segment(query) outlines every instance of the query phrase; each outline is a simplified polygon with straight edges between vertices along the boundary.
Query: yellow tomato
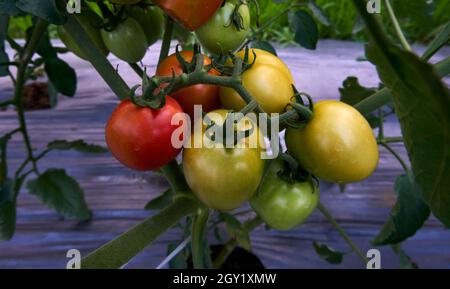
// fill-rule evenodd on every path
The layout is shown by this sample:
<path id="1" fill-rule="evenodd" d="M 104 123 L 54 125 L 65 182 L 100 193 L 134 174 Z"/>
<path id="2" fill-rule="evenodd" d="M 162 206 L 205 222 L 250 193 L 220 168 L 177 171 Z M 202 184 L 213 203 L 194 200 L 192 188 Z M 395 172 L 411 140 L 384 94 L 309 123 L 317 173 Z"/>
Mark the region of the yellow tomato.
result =
<path id="1" fill-rule="evenodd" d="M 353 107 L 341 102 L 328 100 L 319 102 L 314 105 L 314 115 L 312 119 L 305 127 L 300 129 L 288 128 L 286 132 L 286 142 L 288 150 L 299 162 L 303 167 L 314 175 L 324 180 L 339 183 L 347 183 L 356 182 L 364 179 L 371 175 L 376 168 L 379 159 L 378 146 L 372 130 L 366 119 Z"/>
<path id="2" fill-rule="evenodd" d="M 277 57 L 265 51 L 257 49 L 251 49 L 249 56 L 250 63 L 254 60 L 253 50 L 256 55 L 256 60 L 252 67 L 242 74 L 242 81 L 244 86 L 259 104 L 264 111 L 268 113 L 283 113 L 290 101 L 294 93 L 292 88 L 293 78 L 287 66 Z M 222 105 L 226 108 L 238 111 L 244 107 L 246 103 L 236 91 L 231 88 L 221 87 L 221 91 L 220 96 Z M 246 52 L 240 51 L 236 55 L 243 58 Z"/>

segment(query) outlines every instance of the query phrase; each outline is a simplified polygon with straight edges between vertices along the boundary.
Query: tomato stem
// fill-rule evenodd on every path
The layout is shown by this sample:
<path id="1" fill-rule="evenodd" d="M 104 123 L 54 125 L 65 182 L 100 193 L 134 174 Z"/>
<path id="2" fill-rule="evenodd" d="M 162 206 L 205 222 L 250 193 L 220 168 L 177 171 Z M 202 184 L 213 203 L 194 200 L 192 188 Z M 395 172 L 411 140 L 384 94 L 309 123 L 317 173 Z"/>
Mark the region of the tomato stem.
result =
<path id="1" fill-rule="evenodd" d="M 198 215 L 194 217 L 192 232 L 191 249 L 192 247 L 192 257 L 194 269 L 206 269 L 212 267 L 211 263 L 209 248 L 206 236 L 205 235 L 207 231 L 207 223 L 209 216 L 209 210 L 205 208 L 206 209 L 202 209 Z"/>
<path id="2" fill-rule="evenodd" d="M 320 202 L 319 201 L 318 208 L 319 210 L 330 222 L 338 231 L 339 233 L 351 248 L 360 258 L 363 262 L 365 264 L 367 264 L 368 260 L 367 258 L 351 239 L 344 230 L 337 222 L 328 209 Z"/>
<path id="3" fill-rule="evenodd" d="M 170 18 L 172 17 L 166 17 L 165 31 L 163 37 L 158 64 L 158 65 L 168 56 L 170 48 L 174 26 L 174 21 Z"/>
<path id="4" fill-rule="evenodd" d="M 398 160 L 405 172 L 407 172 L 409 171 L 409 167 L 406 164 L 406 163 L 398 153 L 389 145 L 385 142 L 383 141 L 379 141 L 378 143 L 385 148 Z"/>
<path id="5" fill-rule="evenodd" d="M 83 259 L 81 264 L 81 268 L 86 269 L 104 268 L 105 269 L 117 269 L 123 266 L 158 237 L 174 225 L 182 218 L 188 215 L 192 214 L 198 210 L 198 203 L 189 198 L 180 198 L 157 214 L 148 218 L 121 235 L 96 250 Z"/>
<path id="6" fill-rule="evenodd" d="M 393 25 L 398 38 L 399 38 L 400 42 L 405 50 L 409 51 L 413 51 L 412 50 L 406 38 L 403 33 L 399 23 L 392 7 L 390 0 L 384 0 L 391 21 Z"/>
<path id="7" fill-rule="evenodd" d="M 170 186 L 173 191 L 177 193 L 180 192 L 188 191 L 190 189 L 189 188 L 184 177 L 176 160 L 172 160 L 171 162 L 161 168 L 161 170 L 164 175 L 169 183 Z"/>

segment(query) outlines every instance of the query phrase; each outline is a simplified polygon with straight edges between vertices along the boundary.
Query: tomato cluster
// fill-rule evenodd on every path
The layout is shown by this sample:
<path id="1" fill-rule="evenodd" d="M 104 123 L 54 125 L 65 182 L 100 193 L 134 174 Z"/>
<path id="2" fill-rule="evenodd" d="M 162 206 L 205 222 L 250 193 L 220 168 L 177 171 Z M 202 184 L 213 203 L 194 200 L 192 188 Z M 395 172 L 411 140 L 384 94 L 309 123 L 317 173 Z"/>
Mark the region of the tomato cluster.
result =
<path id="1" fill-rule="evenodd" d="M 231 126 L 234 134 L 239 135 L 233 147 L 227 147 L 211 128 L 226 128 L 226 121 L 233 111 L 238 111 L 246 107 L 247 103 L 233 86 L 215 82 L 196 84 L 164 94 L 172 83 L 157 81 L 152 93 L 164 97 L 160 107 L 139 103 L 133 98 L 122 101 L 113 113 L 106 127 L 106 141 L 113 155 L 124 165 L 132 169 L 145 171 L 158 169 L 176 158 L 182 148 L 174 146 L 173 137 L 176 130 L 183 128 L 190 133 L 182 135 L 185 146 L 182 153 L 183 170 L 186 182 L 197 198 L 205 205 L 216 210 L 225 211 L 236 209 L 248 202 L 254 210 L 270 227 L 280 230 L 288 230 L 304 222 L 318 205 L 320 195 L 316 179 L 343 184 L 365 179 L 375 170 L 378 160 L 377 144 L 371 128 L 365 118 L 351 106 L 337 101 L 321 101 L 310 105 L 310 117 L 304 120 L 299 112 L 296 121 L 302 124 L 282 123 L 286 128 L 285 139 L 290 162 L 280 157 L 273 161 L 262 160 L 262 152 L 266 151 L 264 135 L 259 128 L 261 123 L 245 116 Z M 169 78 L 186 80 L 193 71 L 202 72 L 205 78 L 219 79 L 221 75 L 231 76 L 237 59 L 242 59 L 244 65 L 240 75 L 240 87 L 251 95 L 263 112 L 283 114 L 297 109 L 300 101 L 296 93 L 294 77 L 286 64 L 275 55 L 260 49 L 243 49 L 237 52 L 249 35 L 251 19 L 248 5 L 245 1 L 221 0 L 154 0 L 156 4 L 188 30 L 194 31 L 203 48 L 213 56 L 202 55 L 198 50 L 177 52 L 163 59 L 156 69 L 156 79 Z M 111 31 L 94 29 L 93 23 L 101 21 L 93 12 L 81 17 L 83 26 L 100 51 L 106 54 L 108 50 L 123 60 L 131 63 L 141 60 L 149 44 L 157 40 L 161 33 L 162 14 L 154 7 L 128 6 L 128 17 L 121 21 Z M 182 112 L 193 118 L 195 105 L 201 105 L 206 115 L 201 121 L 199 130 L 184 127 L 188 122 L 186 118 L 174 125 L 173 116 Z M 66 45 L 78 55 L 85 56 L 60 26 L 60 35 Z M 117 4 L 130 4 L 137 1 L 113 0 Z M 215 61 L 223 56 L 228 55 L 224 62 Z M 201 58 L 203 66 L 197 63 Z"/>

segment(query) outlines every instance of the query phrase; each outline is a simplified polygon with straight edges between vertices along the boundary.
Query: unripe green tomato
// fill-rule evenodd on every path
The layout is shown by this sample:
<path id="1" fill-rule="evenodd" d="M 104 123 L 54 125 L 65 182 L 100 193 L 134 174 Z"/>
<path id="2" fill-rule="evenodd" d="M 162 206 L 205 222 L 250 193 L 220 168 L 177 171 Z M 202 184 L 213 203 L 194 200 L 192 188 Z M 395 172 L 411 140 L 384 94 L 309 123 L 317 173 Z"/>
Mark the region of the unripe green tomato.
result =
<path id="1" fill-rule="evenodd" d="M 300 129 L 288 128 L 286 132 L 286 143 L 288 150 L 301 166 L 319 178 L 330 182 L 343 183 L 348 183 L 360 181 L 370 176 L 376 168 L 379 159 L 378 146 L 372 130 L 368 122 L 356 109 L 349 105 L 338 101 L 328 100 L 314 103 L 314 115 L 310 122 Z"/>
<path id="2" fill-rule="evenodd" d="M 161 36 L 163 32 L 164 20 L 164 16 L 162 11 L 159 7 L 151 6 L 143 8 L 139 6 L 129 6 L 128 10 L 128 15 L 137 21 L 141 26 L 146 36 L 147 42 L 149 46 L 153 45 Z"/>
<path id="3" fill-rule="evenodd" d="M 100 30 L 93 26 L 100 26 L 101 20 L 99 16 L 93 12 L 89 10 L 83 10 L 82 13 L 78 14 L 78 19 L 80 24 L 86 32 L 95 45 L 103 55 L 107 56 L 109 52 L 102 39 L 101 35 Z M 87 60 L 87 56 L 82 52 L 79 46 L 72 37 L 66 30 L 64 26 L 57 26 L 57 32 L 59 37 L 66 47 L 80 58 Z"/>
<path id="4" fill-rule="evenodd" d="M 129 63 L 135 63 L 140 61 L 144 57 L 148 47 L 146 36 L 143 30 L 137 21 L 131 18 L 127 18 L 125 21 L 117 25 L 113 31 L 107 31 L 103 29 L 101 31 L 102 38 L 107 48 L 116 56 L 120 59 Z"/>
<path id="5" fill-rule="evenodd" d="M 241 207 L 244 203 L 250 199 L 257 189 L 262 177 L 264 166 L 264 162 L 261 157 L 262 144 L 263 140 L 255 123 L 256 130 L 250 136 L 239 141 L 240 148 L 224 148 L 222 144 L 216 143 L 203 136 L 203 132 L 195 130 L 192 136 L 191 143 L 194 143 L 195 139 L 203 141 L 201 148 L 185 148 L 183 152 L 183 169 L 186 180 L 189 186 L 196 196 L 207 206 L 214 209 L 222 211 L 232 210 Z M 217 124 L 222 125 L 229 111 L 221 109 L 210 112 L 206 115 Z M 244 131 L 250 129 L 250 125 L 244 126 L 245 122 L 249 123 L 251 120 L 245 117 L 238 125 L 238 131 Z M 252 142 L 252 138 L 255 144 L 261 144 L 252 148 L 247 145 Z M 247 144 L 246 148 L 242 144 Z"/>
<path id="6" fill-rule="evenodd" d="M 283 169 L 283 165 L 281 161 L 275 161 L 271 166 L 267 174 L 261 184 L 258 192 L 254 195 L 250 201 L 250 205 L 265 222 L 270 227 L 277 230 L 290 230 L 306 221 L 306 220 L 317 206 L 319 201 L 320 196 L 319 191 L 313 181 L 289 183 L 277 175 Z"/>
<path id="7" fill-rule="evenodd" d="M 239 7 L 238 11 L 242 18 L 243 28 L 242 30 L 238 30 L 236 26 L 232 22 L 232 15 L 235 9 L 236 4 L 227 1 L 208 22 L 195 31 L 197 37 L 204 48 L 216 55 L 225 54 L 230 51 L 233 52 L 239 48 L 245 40 L 249 33 L 251 21 L 250 20 L 250 13 L 248 5 L 244 4 Z"/>

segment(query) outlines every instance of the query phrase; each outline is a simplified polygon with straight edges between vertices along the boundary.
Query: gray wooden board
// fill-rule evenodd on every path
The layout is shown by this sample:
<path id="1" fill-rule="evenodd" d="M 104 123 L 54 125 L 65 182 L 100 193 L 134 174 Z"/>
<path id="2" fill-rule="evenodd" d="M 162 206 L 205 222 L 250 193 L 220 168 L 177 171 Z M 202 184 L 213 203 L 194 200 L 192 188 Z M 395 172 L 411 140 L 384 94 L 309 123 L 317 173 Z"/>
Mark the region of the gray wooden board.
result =
<path id="1" fill-rule="evenodd" d="M 64 268 L 67 261 L 65 255 L 68 249 L 79 249 L 83 254 L 87 254 L 152 214 L 142 209 L 146 202 L 167 188 L 167 184 L 161 176 L 151 173 L 137 173 L 123 167 L 109 154 L 93 155 L 74 152 L 53 152 L 40 163 L 40 170 L 52 167 L 64 168 L 80 182 L 93 215 L 92 222 L 82 224 L 62 218 L 42 204 L 37 198 L 22 191 L 18 201 L 18 214 L 16 234 L 10 242 L 0 242 L 0 268 Z M 27 119 L 33 147 L 38 151 L 42 150 L 49 141 L 56 139 L 74 140 L 82 138 L 88 142 L 104 145 L 104 125 L 118 100 L 90 65 L 69 53 L 63 56 L 76 70 L 78 75 L 78 91 L 74 98 L 61 97 L 57 109 L 28 112 Z M 379 231 L 395 201 L 393 185 L 396 176 L 402 172 L 400 165 L 383 148 L 378 169 L 370 178 L 360 183 L 348 185 L 345 193 L 340 193 L 337 185 L 321 183 L 321 199 L 331 210 L 339 222 L 360 247 L 365 251 L 371 248 L 370 242 Z M 309 51 L 299 48 L 284 48 L 279 50 L 279 55 L 292 69 L 299 89 L 309 93 L 316 99 L 338 99 L 338 89 L 348 75 L 358 76 L 364 86 L 377 86 L 379 81 L 374 67 L 369 62 L 357 62 L 356 58 L 363 55 L 363 44 L 327 40 L 319 42 L 318 51 Z M 251 236 L 254 251 L 261 257 L 264 264 L 270 268 L 361 268 L 362 264 L 354 254 L 346 255 L 341 266 L 330 265 L 320 259 L 313 250 L 312 241 L 316 240 L 348 253 L 349 249 L 336 230 L 316 211 L 307 223 L 289 232 L 267 231 L 262 227 L 253 232 Z M 418 234 L 404 244 L 405 251 L 423 268 L 450 268 L 450 233 L 433 216 Z M 154 268 L 165 258 L 167 243 L 180 242 L 180 231 L 172 229 L 128 263 L 127 268 Z M 9 164 L 12 169 L 17 168 L 24 156 L 24 147 L 19 136 L 15 136 L 9 145 Z M 0 112 L 0 135 L 18 126 L 14 112 L 10 109 Z M 130 86 L 139 83 L 139 78 L 127 66 L 111 56 L 111 60 Z M 389 247 L 382 249 L 382 268 L 394 268 L 398 266 L 398 259 Z M 150 73 L 154 73 L 160 42 L 149 50 L 144 61 Z M 12 89 L 8 79 L 3 77 L 0 81 L 0 101 L 11 97 Z M 401 133 L 395 118 L 390 118 L 386 126 L 386 134 L 396 136 Z M 450 49 L 445 49 L 432 60 L 436 61 L 450 54 Z M 402 146 L 397 144 L 395 148 L 405 157 L 406 153 Z M 415 47 L 419 51 L 423 51 L 423 47 Z"/>

